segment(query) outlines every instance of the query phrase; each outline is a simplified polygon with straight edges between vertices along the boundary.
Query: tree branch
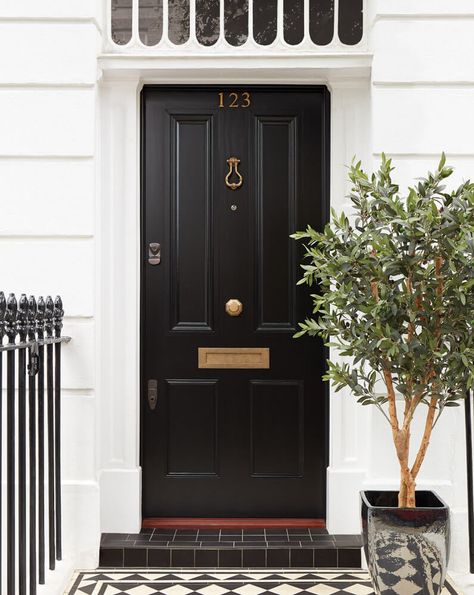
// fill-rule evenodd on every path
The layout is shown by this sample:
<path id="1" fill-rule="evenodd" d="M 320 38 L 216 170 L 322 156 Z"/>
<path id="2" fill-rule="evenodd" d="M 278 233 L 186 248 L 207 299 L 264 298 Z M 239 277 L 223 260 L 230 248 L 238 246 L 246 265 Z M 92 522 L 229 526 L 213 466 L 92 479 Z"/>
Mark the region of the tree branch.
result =
<path id="1" fill-rule="evenodd" d="M 429 445 L 431 435 L 434 423 L 434 416 L 435 418 L 437 400 L 436 397 L 432 396 L 430 402 L 427 417 L 426 419 L 424 432 L 419 450 L 412 468 L 411 470 L 411 474 L 414 480 L 416 478 L 425 457 L 427 449 Z"/>

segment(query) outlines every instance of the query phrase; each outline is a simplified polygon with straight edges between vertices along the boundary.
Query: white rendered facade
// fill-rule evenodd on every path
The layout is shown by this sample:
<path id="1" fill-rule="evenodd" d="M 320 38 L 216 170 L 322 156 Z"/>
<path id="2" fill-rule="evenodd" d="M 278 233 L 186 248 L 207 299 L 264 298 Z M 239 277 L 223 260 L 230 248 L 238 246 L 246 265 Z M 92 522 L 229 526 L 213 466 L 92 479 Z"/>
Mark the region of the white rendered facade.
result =
<path id="1" fill-rule="evenodd" d="M 74 0 L 4 1 L 0 7 L 0 193 L 1 289 L 38 294 L 53 291 L 62 294 L 66 311 L 65 332 L 74 338 L 64 349 L 63 452 L 65 561 L 43 593 L 59 594 L 72 569 L 97 566 L 100 532 L 138 532 L 141 523 L 141 476 L 139 464 L 139 247 L 140 243 L 139 162 L 140 90 L 145 83 L 326 84 L 331 92 L 331 205 L 343 208 L 347 191 L 345 166 L 355 153 L 369 170 L 376 165 L 382 150 L 394 157 L 397 178 L 402 187 L 435 165 L 443 149 L 456 170 L 456 181 L 471 177 L 474 166 L 474 8 L 469 0 L 436 3 L 431 0 L 367 0 L 364 40 L 357 46 L 298 50 L 244 48 L 204 52 L 192 47 L 184 51 L 118 48 L 110 44 L 107 5 L 100 0 Z M 349 395 L 331 395 L 327 522 L 330 533 L 354 533 L 359 530 L 358 490 L 370 487 L 396 487 L 397 465 L 382 417 L 375 411 L 359 407 Z M 446 412 L 437 429 L 418 484 L 438 491 L 451 507 L 453 523 L 452 570 L 467 570 L 468 542 L 463 408 Z"/>

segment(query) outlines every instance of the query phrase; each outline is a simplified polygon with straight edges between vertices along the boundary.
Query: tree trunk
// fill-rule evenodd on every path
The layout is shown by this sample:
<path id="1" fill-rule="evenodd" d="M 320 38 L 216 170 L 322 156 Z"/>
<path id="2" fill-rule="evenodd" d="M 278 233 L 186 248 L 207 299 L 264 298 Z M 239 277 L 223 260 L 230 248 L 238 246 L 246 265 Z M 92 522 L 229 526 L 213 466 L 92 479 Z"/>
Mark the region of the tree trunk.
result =
<path id="1" fill-rule="evenodd" d="M 410 432 L 410 428 L 409 425 L 397 431 L 396 435 L 395 444 L 397 454 L 400 466 L 400 488 L 398 500 L 399 507 L 408 508 L 413 508 L 416 506 L 415 497 L 415 480 L 409 466 Z"/>

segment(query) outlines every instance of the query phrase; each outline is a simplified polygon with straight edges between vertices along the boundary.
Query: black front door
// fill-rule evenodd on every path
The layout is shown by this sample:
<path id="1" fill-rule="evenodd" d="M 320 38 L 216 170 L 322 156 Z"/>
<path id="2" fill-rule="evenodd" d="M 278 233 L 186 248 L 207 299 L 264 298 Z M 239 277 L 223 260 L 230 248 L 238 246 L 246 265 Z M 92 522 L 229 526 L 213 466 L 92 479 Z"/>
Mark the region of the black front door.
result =
<path id="1" fill-rule="evenodd" d="M 328 92 L 322 87 L 301 88 L 167 88 L 145 87 L 142 94 L 143 174 L 142 385 L 143 516 L 234 517 L 325 517 L 326 431 L 326 390 L 321 379 L 324 369 L 324 349 L 319 339 L 292 339 L 298 322 L 310 312 L 311 302 L 308 289 L 295 284 L 300 275 L 301 246 L 289 239 L 289 234 L 310 224 L 321 229 L 327 217 L 328 185 Z"/>

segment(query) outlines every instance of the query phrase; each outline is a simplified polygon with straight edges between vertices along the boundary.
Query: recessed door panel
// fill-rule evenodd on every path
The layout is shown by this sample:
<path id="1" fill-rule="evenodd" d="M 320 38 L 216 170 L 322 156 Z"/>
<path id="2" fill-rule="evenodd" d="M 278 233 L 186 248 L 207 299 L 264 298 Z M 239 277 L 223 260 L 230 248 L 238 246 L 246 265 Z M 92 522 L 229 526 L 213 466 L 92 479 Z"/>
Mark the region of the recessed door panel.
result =
<path id="1" fill-rule="evenodd" d="M 293 340 L 295 325 L 311 311 L 311 289 L 296 285 L 303 248 L 288 236 L 309 224 L 321 230 L 327 220 L 328 176 L 328 93 L 323 87 L 145 87 L 142 93 L 142 189 L 142 455 L 144 516 L 235 517 L 325 517 L 326 432 L 327 390 L 322 380 L 325 357 L 322 341 L 306 337 Z M 160 259 L 148 262 L 150 244 L 160 244 Z"/>
<path id="2" fill-rule="evenodd" d="M 218 449 L 218 432 L 217 428 L 218 420 L 217 381 L 193 380 L 167 380 L 167 407 L 168 413 L 167 426 L 168 430 L 167 465 L 167 475 L 195 475 L 202 476 L 217 475 Z M 188 448 L 191 443 L 193 448 Z"/>
<path id="3" fill-rule="evenodd" d="M 211 302 L 212 298 L 210 269 L 211 257 L 211 225 L 210 208 L 211 204 L 212 132 L 212 116 L 192 115 L 171 115 L 172 132 L 171 137 L 172 162 L 171 195 L 172 218 L 171 225 L 171 269 L 170 306 L 172 314 L 172 330 L 211 329 Z"/>
<path id="4" fill-rule="evenodd" d="M 252 476 L 257 477 L 301 477 L 303 471 L 304 435 L 303 387 L 300 381 L 261 380 L 251 382 L 251 408 L 250 412 Z"/>
<path id="5" fill-rule="evenodd" d="M 295 245 L 289 236 L 296 229 L 297 155 L 297 124 L 295 116 L 256 117 L 256 173 L 258 266 L 257 273 L 257 294 L 258 330 L 266 330 L 295 329 L 295 308 L 296 278 Z"/>

